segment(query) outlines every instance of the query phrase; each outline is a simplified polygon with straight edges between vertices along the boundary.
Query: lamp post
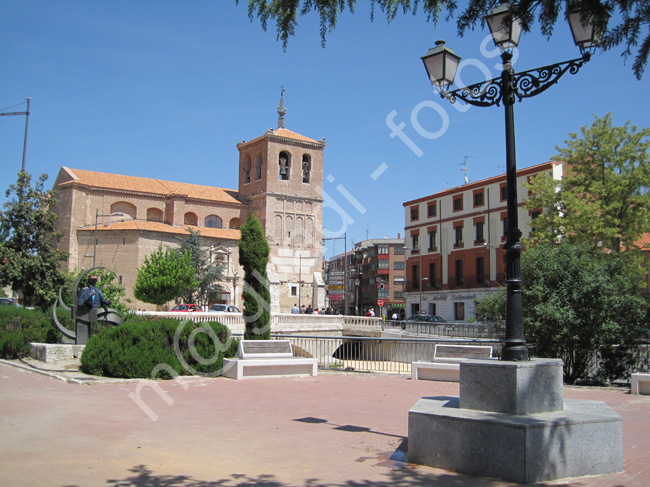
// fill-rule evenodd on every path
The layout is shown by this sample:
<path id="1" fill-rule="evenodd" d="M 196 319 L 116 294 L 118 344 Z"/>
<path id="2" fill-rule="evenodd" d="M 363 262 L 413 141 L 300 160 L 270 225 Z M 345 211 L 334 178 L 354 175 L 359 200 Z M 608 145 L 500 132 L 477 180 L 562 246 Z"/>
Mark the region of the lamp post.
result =
<path id="1" fill-rule="evenodd" d="M 344 301 L 344 315 L 348 315 L 348 283 L 347 248 L 347 232 L 345 232 L 342 237 L 338 237 L 322 238 L 323 243 L 329 240 L 337 240 L 344 239 Z"/>
<path id="2" fill-rule="evenodd" d="M 124 214 L 119 212 L 114 213 L 110 214 L 104 214 L 100 215 L 98 212 L 100 210 L 96 209 L 96 215 L 94 233 L 94 239 L 93 262 L 93 267 L 97 266 L 96 265 L 96 257 L 97 239 L 98 219 L 100 216 L 102 217 L 115 216 L 124 216 Z"/>
<path id="3" fill-rule="evenodd" d="M 517 47 L 521 33 L 521 25 L 518 19 L 513 18 L 508 4 L 502 4 L 490 11 L 486 18 L 495 44 L 500 48 L 503 68 L 500 77 L 447 92 L 446 90 L 453 83 L 460 58 L 441 41 L 436 41 L 436 47 L 430 49 L 422 59 L 432 85 L 438 87 L 442 97 L 454 103 L 459 99 L 473 106 L 486 107 L 503 104 L 505 109 L 507 210 L 508 218 L 504 248 L 506 255 L 506 287 L 507 291 L 506 314 L 506 330 L 501 359 L 508 361 L 528 361 L 528 351 L 523 332 L 522 303 L 522 285 L 520 259 L 523 248 L 518 221 L 516 160 L 513 104 L 516 99 L 521 100 L 541 93 L 557 82 L 567 71 L 574 75 L 590 58 L 589 49 L 596 47 L 602 37 L 604 26 L 592 24 L 592 15 L 572 11 L 568 16 L 575 44 L 580 48 L 583 57 L 518 73 L 512 67 L 512 48 Z"/>
<path id="4" fill-rule="evenodd" d="M 299 309 L 301 306 L 301 297 L 302 279 L 301 275 L 302 267 L 302 254 L 299 254 L 299 280 L 298 285 L 299 283 L 298 294 L 298 303 Z"/>

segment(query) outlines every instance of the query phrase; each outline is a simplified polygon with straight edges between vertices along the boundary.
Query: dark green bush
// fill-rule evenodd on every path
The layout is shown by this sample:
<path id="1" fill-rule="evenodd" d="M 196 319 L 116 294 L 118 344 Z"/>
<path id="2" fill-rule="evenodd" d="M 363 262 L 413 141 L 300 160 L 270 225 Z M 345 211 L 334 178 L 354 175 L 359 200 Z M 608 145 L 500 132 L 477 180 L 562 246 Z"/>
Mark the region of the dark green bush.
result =
<path id="1" fill-rule="evenodd" d="M 30 349 L 30 342 L 45 343 L 59 343 L 62 335 L 53 325 L 51 316 L 39 310 L 31 310 L 10 306 L 0 306 L 0 358 L 7 359 L 13 359 L 28 356 Z"/>
<path id="2" fill-rule="evenodd" d="M 236 354 L 238 341 L 230 338 L 229 329 L 217 322 L 202 323 L 198 324 L 169 318 L 152 321 L 146 318 L 131 317 L 126 324 L 105 330 L 91 337 L 83 352 L 81 359 L 82 370 L 86 373 L 94 375 L 124 378 L 158 378 L 167 379 L 180 375 L 220 375 L 224 357 L 229 358 Z M 213 333 L 218 341 L 217 346 L 208 333 Z"/>

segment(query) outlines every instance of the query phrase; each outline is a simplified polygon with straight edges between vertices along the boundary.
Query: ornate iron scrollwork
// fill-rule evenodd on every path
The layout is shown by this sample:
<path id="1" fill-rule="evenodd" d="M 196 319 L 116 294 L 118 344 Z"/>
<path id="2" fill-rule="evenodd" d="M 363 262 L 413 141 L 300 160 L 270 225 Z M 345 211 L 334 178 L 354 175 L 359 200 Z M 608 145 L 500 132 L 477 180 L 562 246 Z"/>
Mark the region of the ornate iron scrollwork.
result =
<path id="1" fill-rule="evenodd" d="M 524 98 L 532 97 L 543 92 L 556 83 L 565 73 L 576 74 L 584 64 L 590 60 L 590 53 L 585 53 L 581 58 L 533 69 L 519 73 L 513 75 L 512 91 L 516 98 L 520 101 Z M 503 102 L 502 76 L 489 80 L 474 84 L 451 91 L 441 90 L 440 95 L 453 103 L 459 99 L 470 105 L 484 107 L 499 105 Z"/>

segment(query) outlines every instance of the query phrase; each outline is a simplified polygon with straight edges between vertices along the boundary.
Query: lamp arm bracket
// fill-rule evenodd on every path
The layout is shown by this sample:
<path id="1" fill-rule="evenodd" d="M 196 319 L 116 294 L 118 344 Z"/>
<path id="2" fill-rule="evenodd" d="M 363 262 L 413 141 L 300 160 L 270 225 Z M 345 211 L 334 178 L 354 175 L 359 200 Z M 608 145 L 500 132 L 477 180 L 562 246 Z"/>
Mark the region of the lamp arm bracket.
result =
<path id="1" fill-rule="evenodd" d="M 585 53 L 582 57 L 567 61 L 525 71 L 513 75 L 512 91 L 518 100 L 535 96 L 543 92 L 556 83 L 567 72 L 573 75 L 577 73 L 584 64 L 590 60 L 590 53 Z M 453 103 L 459 99 L 472 106 L 487 107 L 501 104 L 503 100 L 502 78 L 500 77 L 456 89 L 452 91 L 440 90 L 440 96 Z"/>

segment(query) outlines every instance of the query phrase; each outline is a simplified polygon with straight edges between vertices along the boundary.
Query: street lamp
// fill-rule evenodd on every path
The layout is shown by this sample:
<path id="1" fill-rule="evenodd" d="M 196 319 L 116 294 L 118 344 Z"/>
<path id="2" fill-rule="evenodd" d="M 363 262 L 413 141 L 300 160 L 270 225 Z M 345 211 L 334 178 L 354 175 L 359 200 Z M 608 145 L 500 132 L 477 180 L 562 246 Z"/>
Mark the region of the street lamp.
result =
<path id="1" fill-rule="evenodd" d="M 298 303 L 299 309 L 301 306 L 301 298 L 302 278 L 301 274 L 302 270 L 302 254 L 299 254 L 299 280 L 298 285 L 299 283 L 298 294 Z"/>
<path id="2" fill-rule="evenodd" d="M 96 209 L 96 214 L 94 234 L 94 239 L 93 262 L 93 267 L 95 267 L 96 263 L 96 259 L 97 237 L 98 219 L 101 215 L 101 217 L 117 216 L 125 216 L 123 213 L 119 212 L 114 213 L 110 214 L 104 214 L 100 215 L 98 212 L 98 209 Z"/>
<path id="3" fill-rule="evenodd" d="M 506 315 L 506 330 L 501 359 L 508 361 L 528 361 L 528 351 L 523 333 L 521 277 L 520 259 L 523 246 L 520 241 L 521 232 L 518 226 L 516 158 L 513 105 L 516 99 L 521 100 L 541 93 L 557 82 L 568 71 L 574 75 L 591 58 L 588 49 L 596 47 L 604 31 L 604 25 L 594 23 L 594 18 L 588 13 L 572 12 L 568 15 L 575 43 L 583 54 L 581 58 L 530 70 L 515 74 L 511 62 L 513 53 L 508 50 L 518 46 L 521 29 L 519 19 L 513 18 L 508 4 L 503 4 L 491 10 L 486 17 L 494 42 L 500 48 L 503 68 L 501 77 L 460 88 L 451 92 L 445 91 L 453 82 L 460 58 L 440 40 L 422 59 L 431 83 L 439 88 L 442 97 L 454 103 L 459 99 L 473 106 L 486 107 L 503 104 L 505 109 L 507 212 L 508 224 L 504 249 L 506 253 L 506 284 L 507 292 Z"/>
<path id="4" fill-rule="evenodd" d="M 348 283 L 347 248 L 347 232 L 345 232 L 342 237 L 338 237 L 322 238 L 323 243 L 329 240 L 337 240 L 344 239 L 344 301 L 344 315 L 348 315 Z"/>

